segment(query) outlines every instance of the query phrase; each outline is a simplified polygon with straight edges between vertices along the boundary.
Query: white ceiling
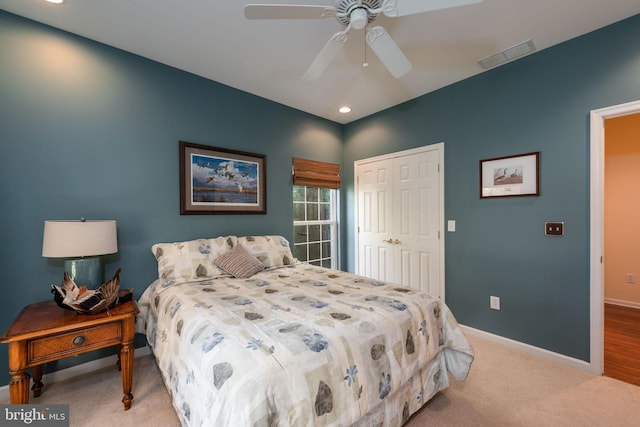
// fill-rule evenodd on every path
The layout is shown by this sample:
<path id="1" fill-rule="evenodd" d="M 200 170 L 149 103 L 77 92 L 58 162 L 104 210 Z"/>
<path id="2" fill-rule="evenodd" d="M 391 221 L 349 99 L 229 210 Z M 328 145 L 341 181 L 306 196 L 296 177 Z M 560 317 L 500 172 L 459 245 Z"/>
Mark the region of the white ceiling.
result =
<path id="1" fill-rule="evenodd" d="M 397 18 L 378 17 L 375 24 L 384 26 L 414 66 L 411 72 L 399 79 L 394 79 L 368 48 L 366 53 L 369 66 L 363 69 L 365 51 L 363 31 L 351 30 L 344 54 L 333 61 L 317 82 L 309 83 L 301 78 L 315 57 L 332 35 L 343 28 L 335 19 L 249 21 L 244 18 L 243 7 L 246 3 L 265 3 L 319 5 L 334 5 L 334 0 L 70 0 L 59 7 L 40 0 L 0 0 L 0 6 L 3 10 L 63 29 L 171 66 L 339 123 L 346 123 L 385 109 L 482 72 L 478 60 L 532 38 L 538 51 L 639 13 L 640 0 L 485 0 L 481 3 Z M 345 115 L 337 111 L 342 104 L 352 106 L 352 112 Z"/>

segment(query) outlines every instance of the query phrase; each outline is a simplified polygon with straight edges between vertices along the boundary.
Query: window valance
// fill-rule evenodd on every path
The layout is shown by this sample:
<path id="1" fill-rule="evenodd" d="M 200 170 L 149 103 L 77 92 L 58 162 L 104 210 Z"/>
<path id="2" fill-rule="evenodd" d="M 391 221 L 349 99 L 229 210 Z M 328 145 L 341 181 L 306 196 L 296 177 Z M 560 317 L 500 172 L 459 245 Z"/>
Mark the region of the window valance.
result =
<path id="1" fill-rule="evenodd" d="M 340 176 L 339 165 L 335 164 L 293 157 L 293 184 L 297 185 L 336 189 L 340 188 Z"/>

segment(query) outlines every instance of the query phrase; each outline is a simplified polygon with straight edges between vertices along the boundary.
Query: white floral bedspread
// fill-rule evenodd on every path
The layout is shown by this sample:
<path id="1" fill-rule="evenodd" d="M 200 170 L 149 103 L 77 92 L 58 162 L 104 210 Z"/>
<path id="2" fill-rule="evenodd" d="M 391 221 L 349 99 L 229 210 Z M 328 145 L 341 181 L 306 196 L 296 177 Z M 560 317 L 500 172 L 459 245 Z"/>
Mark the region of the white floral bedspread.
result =
<path id="1" fill-rule="evenodd" d="M 473 351 L 446 305 L 418 290 L 381 282 L 342 272 L 301 264 L 267 270 L 247 279 L 224 278 L 176 284 L 157 279 L 143 294 L 139 302 L 138 332 L 145 333 L 183 426 L 314 426 L 325 425 L 400 426 L 434 394 L 449 385 L 447 371 L 458 380 L 466 379 L 473 357 Z"/>

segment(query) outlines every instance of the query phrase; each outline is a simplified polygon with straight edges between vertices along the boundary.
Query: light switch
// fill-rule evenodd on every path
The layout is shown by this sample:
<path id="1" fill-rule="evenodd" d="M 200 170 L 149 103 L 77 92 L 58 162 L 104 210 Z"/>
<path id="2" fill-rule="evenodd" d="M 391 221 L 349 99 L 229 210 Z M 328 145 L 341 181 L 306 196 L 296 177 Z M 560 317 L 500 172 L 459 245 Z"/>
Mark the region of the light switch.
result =
<path id="1" fill-rule="evenodd" d="M 448 229 L 447 227 L 448 232 L 455 232 L 456 230 L 456 221 L 454 220 L 448 220 Z"/>

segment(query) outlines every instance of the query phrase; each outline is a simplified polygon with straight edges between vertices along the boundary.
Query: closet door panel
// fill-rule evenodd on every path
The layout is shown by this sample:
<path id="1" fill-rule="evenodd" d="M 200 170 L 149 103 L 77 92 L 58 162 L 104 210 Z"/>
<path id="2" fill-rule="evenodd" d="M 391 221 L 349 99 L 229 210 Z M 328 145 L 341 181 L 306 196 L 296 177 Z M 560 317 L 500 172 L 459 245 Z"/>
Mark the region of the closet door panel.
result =
<path id="1" fill-rule="evenodd" d="M 391 163 L 388 159 L 363 165 L 357 170 L 356 178 L 358 185 L 358 237 L 359 243 L 358 266 L 358 273 L 379 280 L 393 280 L 393 253 L 391 253 L 392 245 L 388 243 L 393 228 L 392 215 L 392 200 Z"/>
<path id="2" fill-rule="evenodd" d="M 356 268 L 357 273 L 376 279 L 391 281 L 402 285 L 424 290 L 437 297 L 443 297 L 442 254 L 441 230 L 443 211 L 441 192 L 443 188 L 439 167 L 443 154 L 443 147 L 430 149 L 426 147 L 355 163 L 358 221 L 357 238 L 358 258 Z"/>

